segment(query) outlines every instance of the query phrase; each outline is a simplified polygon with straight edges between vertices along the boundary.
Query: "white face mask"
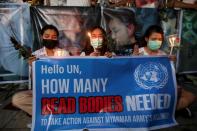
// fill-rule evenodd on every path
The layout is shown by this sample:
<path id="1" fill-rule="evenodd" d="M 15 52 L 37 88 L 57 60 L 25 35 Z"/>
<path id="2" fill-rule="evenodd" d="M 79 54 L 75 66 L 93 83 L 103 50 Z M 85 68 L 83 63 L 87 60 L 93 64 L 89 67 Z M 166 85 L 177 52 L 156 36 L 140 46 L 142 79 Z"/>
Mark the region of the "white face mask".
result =
<path id="1" fill-rule="evenodd" d="M 92 46 L 94 49 L 99 48 L 103 47 L 102 46 L 103 40 L 102 38 L 92 38 L 90 41 Z"/>

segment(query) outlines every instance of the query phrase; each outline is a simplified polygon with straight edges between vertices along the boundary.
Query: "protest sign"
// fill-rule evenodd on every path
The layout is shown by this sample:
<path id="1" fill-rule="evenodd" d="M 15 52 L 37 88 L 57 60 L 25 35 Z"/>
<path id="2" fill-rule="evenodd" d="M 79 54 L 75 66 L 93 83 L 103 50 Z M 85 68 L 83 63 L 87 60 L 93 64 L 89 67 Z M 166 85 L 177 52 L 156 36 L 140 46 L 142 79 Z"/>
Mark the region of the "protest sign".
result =
<path id="1" fill-rule="evenodd" d="M 33 130 L 37 131 L 38 130 L 70 130 L 85 129 L 104 130 L 137 129 L 157 129 L 172 126 L 176 124 L 174 117 L 176 98 L 175 78 L 173 69 L 167 57 L 144 57 L 105 58 L 92 58 L 51 58 L 41 59 L 35 62 L 33 66 L 33 89 L 34 93 L 33 126 Z"/>

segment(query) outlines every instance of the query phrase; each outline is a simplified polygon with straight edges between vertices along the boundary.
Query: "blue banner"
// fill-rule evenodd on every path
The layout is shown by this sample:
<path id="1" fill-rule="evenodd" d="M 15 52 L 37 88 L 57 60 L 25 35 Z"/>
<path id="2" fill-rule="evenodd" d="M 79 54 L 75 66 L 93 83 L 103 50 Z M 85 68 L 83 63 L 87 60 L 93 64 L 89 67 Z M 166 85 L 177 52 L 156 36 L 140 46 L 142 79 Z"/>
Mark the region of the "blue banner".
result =
<path id="1" fill-rule="evenodd" d="M 167 57 L 139 57 L 105 58 L 74 58 L 43 58 L 33 63 L 33 106 L 33 126 L 32 130 L 36 131 L 63 130 L 79 130 L 83 129 L 94 130 L 126 130 L 131 129 L 132 131 L 136 129 L 148 130 L 169 127 L 177 124 L 174 115 L 176 104 L 176 82 L 174 72 L 169 60 Z"/>

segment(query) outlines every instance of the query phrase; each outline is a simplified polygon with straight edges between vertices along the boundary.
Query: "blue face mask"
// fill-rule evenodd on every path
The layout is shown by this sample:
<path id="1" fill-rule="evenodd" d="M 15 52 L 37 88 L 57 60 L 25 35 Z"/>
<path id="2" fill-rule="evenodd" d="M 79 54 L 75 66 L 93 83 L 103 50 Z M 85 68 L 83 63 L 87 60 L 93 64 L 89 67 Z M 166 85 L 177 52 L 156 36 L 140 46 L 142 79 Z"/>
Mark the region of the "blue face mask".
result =
<path id="1" fill-rule="evenodd" d="M 149 49 L 155 51 L 159 49 L 161 47 L 162 41 L 156 40 L 149 40 L 147 45 Z"/>

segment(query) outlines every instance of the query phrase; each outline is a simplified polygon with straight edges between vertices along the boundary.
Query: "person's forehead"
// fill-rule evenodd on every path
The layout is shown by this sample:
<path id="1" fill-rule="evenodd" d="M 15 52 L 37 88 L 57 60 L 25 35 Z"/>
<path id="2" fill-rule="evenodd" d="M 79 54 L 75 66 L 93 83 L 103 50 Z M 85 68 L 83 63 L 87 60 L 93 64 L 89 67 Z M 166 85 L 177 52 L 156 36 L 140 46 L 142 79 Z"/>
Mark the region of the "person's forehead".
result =
<path id="1" fill-rule="evenodd" d="M 109 23 L 109 27 L 111 30 L 122 29 L 126 28 L 126 25 L 118 19 L 116 18 L 112 19 Z"/>
<path id="2" fill-rule="evenodd" d="M 47 35 L 45 34 L 50 35 L 57 35 L 57 32 L 55 30 L 51 29 L 48 29 L 44 31 L 44 35 Z"/>
<path id="3" fill-rule="evenodd" d="M 109 25 L 112 26 L 118 26 L 120 24 L 124 24 L 117 18 L 113 18 L 109 21 Z"/>
<path id="4" fill-rule="evenodd" d="M 102 31 L 99 29 L 97 28 L 93 30 L 92 33 L 93 34 L 102 34 Z"/>
<path id="5" fill-rule="evenodd" d="M 160 33 L 154 32 L 149 36 L 152 37 L 162 37 L 162 34 Z"/>

